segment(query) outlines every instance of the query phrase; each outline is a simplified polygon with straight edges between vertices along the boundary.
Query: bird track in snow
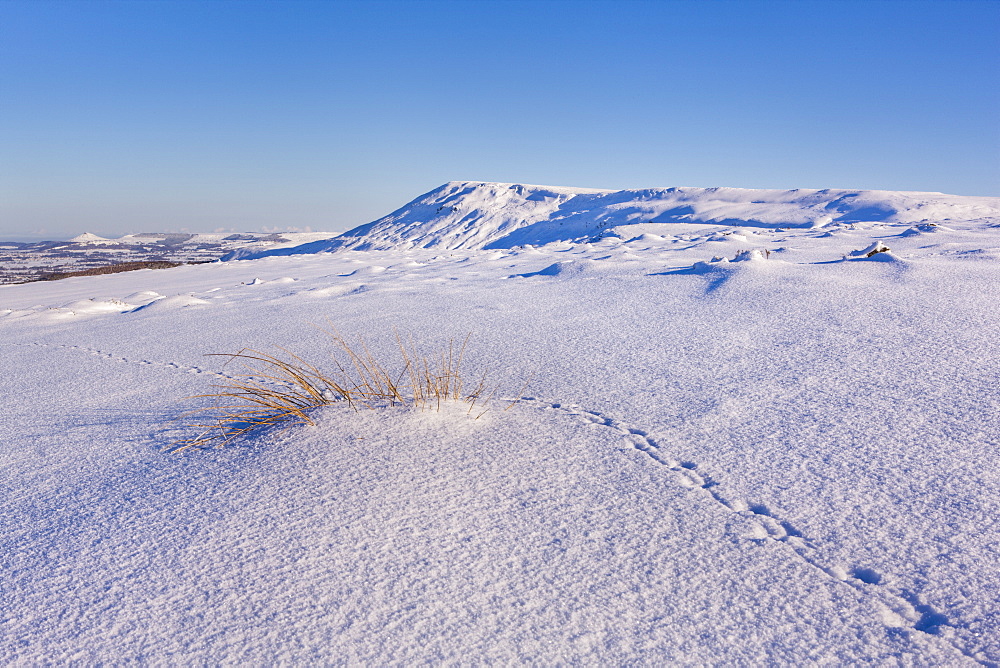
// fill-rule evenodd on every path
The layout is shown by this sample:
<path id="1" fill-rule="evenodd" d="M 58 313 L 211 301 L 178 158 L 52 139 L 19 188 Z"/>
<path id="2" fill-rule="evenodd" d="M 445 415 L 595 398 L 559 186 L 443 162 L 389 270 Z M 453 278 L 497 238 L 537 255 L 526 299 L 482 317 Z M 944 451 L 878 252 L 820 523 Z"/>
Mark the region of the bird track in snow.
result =
<path id="1" fill-rule="evenodd" d="M 761 542 L 772 541 L 786 546 L 796 557 L 837 582 L 851 587 L 864 595 L 876 597 L 880 606 L 882 622 L 888 629 L 910 629 L 942 640 L 966 657 L 984 666 L 995 667 L 1000 665 L 965 646 L 955 632 L 946 615 L 923 603 L 916 594 L 904 589 L 896 590 L 888 585 L 882 573 L 862 566 L 844 567 L 826 559 L 813 540 L 804 535 L 790 522 L 775 515 L 766 505 L 751 503 L 727 492 L 723 486 L 702 470 L 695 462 L 683 461 L 671 457 L 649 433 L 626 422 L 577 405 L 548 402 L 532 397 L 520 397 L 516 402 L 573 416 L 597 427 L 609 428 L 619 433 L 627 443 L 674 473 L 680 485 L 693 491 L 703 493 L 730 512 L 747 517 L 756 523 L 757 531 L 749 540 Z"/>
<path id="2" fill-rule="evenodd" d="M 233 381 L 242 381 L 249 378 L 260 382 L 275 383 L 269 379 L 252 375 L 235 376 L 216 371 L 212 371 L 201 367 L 185 365 L 174 362 L 166 362 L 144 359 L 127 358 L 99 349 L 82 346 L 65 344 L 47 344 L 35 342 L 24 344 L 12 344 L 16 345 L 23 345 L 47 348 L 56 348 L 75 351 L 101 358 L 122 363 L 165 368 L 193 374 L 205 374 Z"/>

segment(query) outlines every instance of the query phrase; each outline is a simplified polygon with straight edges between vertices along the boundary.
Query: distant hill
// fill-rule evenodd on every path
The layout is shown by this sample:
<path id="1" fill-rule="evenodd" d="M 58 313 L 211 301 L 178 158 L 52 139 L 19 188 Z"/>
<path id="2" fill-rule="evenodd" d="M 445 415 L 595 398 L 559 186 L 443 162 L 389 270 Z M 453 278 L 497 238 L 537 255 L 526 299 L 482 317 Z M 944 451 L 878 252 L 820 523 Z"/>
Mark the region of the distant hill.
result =
<path id="1" fill-rule="evenodd" d="M 245 259 L 274 255 L 325 252 L 343 249 L 370 250 L 433 248 L 444 250 L 508 248 L 530 244 L 541 245 L 555 241 L 581 242 L 604 236 L 634 237 L 643 234 L 679 234 L 688 226 L 712 226 L 784 228 L 815 228 L 865 222 L 908 224 L 927 222 L 1000 221 L 1000 198 L 947 195 L 941 193 L 823 189 L 769 190 L 683 187 L 630 190 L 606 190 L 499 183 L 451 182 L 421 196 L 384 217 L 331 238 L 291 248 L 257 251 L 248 248 L 235 251 L 223 259 Z"/>
<path id="2" fill-rule="evenodd" d="M 33 281 L 54 276 L 86 275 L 100 268 L 129 266 L 133 268 L 156 265 L 205 262 L 218 259 L 237 250 L 249 253 L 260 253 L 268 250 L 302 246 L 306 242 L 328 239 L 329 233 L 175 233 L 138 233 L 115 238 L 107 238 L 86 232 L 66 241 L 0 242 L 0 285 Z"/>

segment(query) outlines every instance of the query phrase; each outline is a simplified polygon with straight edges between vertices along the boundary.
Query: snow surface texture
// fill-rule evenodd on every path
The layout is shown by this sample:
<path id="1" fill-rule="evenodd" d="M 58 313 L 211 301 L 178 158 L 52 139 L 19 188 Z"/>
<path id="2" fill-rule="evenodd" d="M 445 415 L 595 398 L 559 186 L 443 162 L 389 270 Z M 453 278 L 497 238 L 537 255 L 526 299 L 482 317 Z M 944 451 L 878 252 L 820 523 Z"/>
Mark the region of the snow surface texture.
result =
<path id="1" fill-rule="evenodd" d="M 409 248 L 294 255 L 0 287 L 0 373 L 4 403 L 0 448 L 0 657 L 10 664 L 59 663 L 585 663 L 997 665 L 1000 661 L 1000 461 L 1000 319 L 1000 219 L 987 212 L 977 219 L 857 221 L 796 228 L 680 222 L 592 242 L 446 251 Z M 281 345 L 319 364 L 328 358 L 327 321 L 349 337 L 364 333 L 375 355 L 394 356 L 393 325 L 430 351 L 473 332 L 465 365 L 471 375 L 486 367 L 508 399 L 535 373 L 526 395 L 508 412 L 500 401 L 478 421 L 451 405 L 440 412 L 395 408 L 354 412 L 338 404 L 315 411 L 317 424 L 261 433 L 224 449 L 165 456 L 161 449 L 191 432 L 174 420 L 230 368 L 206 354 Z"/>

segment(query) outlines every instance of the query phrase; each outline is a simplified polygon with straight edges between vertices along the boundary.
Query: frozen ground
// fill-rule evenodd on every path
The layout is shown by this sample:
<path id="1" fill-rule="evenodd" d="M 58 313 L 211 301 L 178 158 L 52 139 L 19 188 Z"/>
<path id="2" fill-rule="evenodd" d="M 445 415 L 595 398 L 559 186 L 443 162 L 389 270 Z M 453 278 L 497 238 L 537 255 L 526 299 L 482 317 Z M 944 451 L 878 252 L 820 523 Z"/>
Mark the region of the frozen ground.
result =
<path id="1" fill-rule="evenodd" d="M 487 249 L 342 250 L 0 287 L 0 369 L 4 406 L 0 446 L 0 654 L 6 662 L 297 663 L 579 662 L 585 663 L 997 665 L 1000 661 L 1000 461 L 1000 318 L 1000 213 L 957 220 L 826 221 L 797 227 L 673 221 L 639 233 L 606 235 L 599 241 Z M 317 410 L 317 425 L 259 434 L 224 449 L 164 455 L 162 448 L 189 433 L 175 418 L 224 371 L 215 353 L 281 345 L 320 364 L 328 355 L 327 321 L 349 336 L 364 334 L 375 352 L 392 357 L 394 325 L 430 350 L 473 333 L 465 365 L 472 374 L 485 368 L 510 400 L 534 372 L 525 396 L 507 411 L 499 400 L 477 421 L 451 405 L 439 412 L 394 407 L 356 413 L 340 405 Z M 849 256 L 881 240 L 891 252 Z"/>

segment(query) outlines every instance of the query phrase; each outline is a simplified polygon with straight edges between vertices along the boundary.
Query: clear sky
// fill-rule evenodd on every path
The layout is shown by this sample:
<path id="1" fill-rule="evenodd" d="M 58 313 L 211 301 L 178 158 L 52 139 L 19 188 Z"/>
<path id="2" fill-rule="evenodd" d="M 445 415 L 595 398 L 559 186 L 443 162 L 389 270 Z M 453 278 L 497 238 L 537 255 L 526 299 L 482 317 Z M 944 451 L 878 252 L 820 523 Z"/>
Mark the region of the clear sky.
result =
<path id="1" fill-rule="evenodd" d="M 240 2 L 0 0 L 0 238 L 64 238 L 85 231 L 111 236 L 137 231 L 303 229 L 338 231 L 375 219 L 448 180 L 470 180 L 612 188 L 683 186 L 921 190 L 1000 196 L 1000 1 L 589 2 L 572 0 L 353 2 Z"/>

